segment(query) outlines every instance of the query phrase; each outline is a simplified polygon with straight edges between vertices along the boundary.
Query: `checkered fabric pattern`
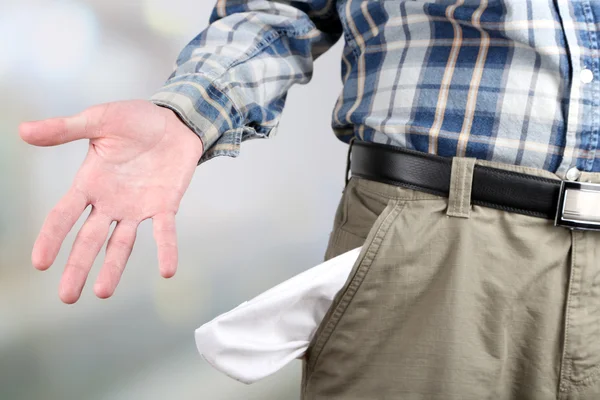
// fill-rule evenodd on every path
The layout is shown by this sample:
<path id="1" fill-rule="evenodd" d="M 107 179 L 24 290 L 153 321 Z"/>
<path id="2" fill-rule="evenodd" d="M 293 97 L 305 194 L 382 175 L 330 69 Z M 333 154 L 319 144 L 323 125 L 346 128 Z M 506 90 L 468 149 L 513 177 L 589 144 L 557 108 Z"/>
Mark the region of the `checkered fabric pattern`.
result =
<path id="1" fill-rule="evenodd" d="M 596 156 L 600 124 L 600 0 L 451 0 L 421 1 L 305 0 L 299 1 L 219 0 L 207 28 L 186 47 L 178 59 L 175 71 L 164 86 L 151 98 L 155 103 L 172 109 L 200 136 L 207 150 L 203 161 L 218 155 L 237 156 L 243 140 L 269 136 L 277 126 L 290 86 L 310 81 L 314 60 L 343 36 L 345 43 L 342 59 L 343 90 L 333 111 L 333 129 L 340 139 L 348 141 L 353 137 L 445 156 L 464 156 L 538 168 L 561 173 L 574 166 L 583 171 L 600 171 L 600 157 Z"/>

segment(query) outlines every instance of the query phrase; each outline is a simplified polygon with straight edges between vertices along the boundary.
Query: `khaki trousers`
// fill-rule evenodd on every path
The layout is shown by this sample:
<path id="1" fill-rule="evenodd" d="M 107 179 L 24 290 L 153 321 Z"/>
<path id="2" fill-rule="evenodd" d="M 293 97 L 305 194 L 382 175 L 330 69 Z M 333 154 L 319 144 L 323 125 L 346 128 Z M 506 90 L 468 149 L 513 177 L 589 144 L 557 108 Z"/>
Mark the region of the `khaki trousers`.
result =
<path id="1" fill-rule="evenodd" d="M 303 400 L 414 399 L 600 399 L 600 232 L 570 231 L 554 225 L 550 220 L 470 205 L 469 167 L 461 169 L 467 179 L 451 187 L 450 199 L 353 177 L 346 188 L 337 212 L 326 259 L 363 245 L 363 249 L 345 286 L 338 295 L 316 334 L 304 361 L 302 396 Z M 557 179 L 556 175 L 544 171 L 480 161 L 476 163 Z M 579 181 L 600 182 L 600 174 L 583 174 Z M 459 161 L 453 168 L 453 179 L 458 173 Z"/>

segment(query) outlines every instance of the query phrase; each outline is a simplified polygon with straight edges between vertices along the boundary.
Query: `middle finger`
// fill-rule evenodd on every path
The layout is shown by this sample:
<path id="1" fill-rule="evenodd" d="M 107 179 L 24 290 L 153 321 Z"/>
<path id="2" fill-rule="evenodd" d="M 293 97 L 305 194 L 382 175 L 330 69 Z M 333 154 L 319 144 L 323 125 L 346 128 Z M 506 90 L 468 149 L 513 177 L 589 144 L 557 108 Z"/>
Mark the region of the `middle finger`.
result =
<path id="1" fill-rule="evenodd" d="M 100 213 L 93 207 L 91 213 L 79 232 L 76 238 L 61 280 L 59 294 L 62 301 L 68 304 L 75 303 L 79 298 L 87 277 L 95 259 L 106 241 L 112 220 L 108 217 Z"/>

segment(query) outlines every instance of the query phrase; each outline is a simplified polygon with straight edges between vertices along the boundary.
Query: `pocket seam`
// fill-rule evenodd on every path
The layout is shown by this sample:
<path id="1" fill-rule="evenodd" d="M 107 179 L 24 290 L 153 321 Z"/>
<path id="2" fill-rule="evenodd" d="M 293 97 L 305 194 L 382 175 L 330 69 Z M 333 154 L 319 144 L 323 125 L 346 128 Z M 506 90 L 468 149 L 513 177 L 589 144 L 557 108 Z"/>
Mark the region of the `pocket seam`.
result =
<path id="1" fill-rule="evenodd" d="M 350 198 L 349 191 L 356 186 L 355 182 L 350 181 L 344 189 L 342 197 L 341 218 L 338 225 L 338 229 L 342 227 L 347 223 L 348 219 L 348 213 Z"/>
<path id="2" fill-rule="evenodd" d="M 390 202 L 382 213 L 373 227 L 374 231 L 370 232 L 368 236 L 373 235 L 371 240 L 368 245 L 364 246 L 357 262 L 358 264 L 352 277 L 343 290 L 344 292 L 339 299 L 332 312 L 327 321 L 323 321 L 324 325 L 322 331 L 317 330 L 317 335 L 312 348 L 310 357 L 307 361 L 305 386 L 308 383 L 322 353 L 340 321 L 368 273 L 377 255 L 382 243 L 390 228 L 404 207 L 406 203 L 395 200 Z"/>
<path id="3" fill-rule="evenodd" d="M 351 180 L 348 184 L 344 190 L 344 193 L 342 199 L 341 213 L 341 217 L 335 233 L 337 237 L 338 230 L 342 230 L 348 233 L 344 228 L 347 225 L 350 206 L 351 196 L 348 191 L 352 189 L 358 189 L 357 183 Z"/>
<path id="4" fill-rule="evenodd" d="M 362 237 L 345 229 L 340 228 L 336 228 L 333 232 L 326 251 L 325 256 L 325 260 L 329 260 L 329 259 L 333 258 L 333 255 L 338 248 L 338 244 L 340 240 L 340 235 L 347 235 L 353 237 L 362 242 L 365 242 L 365 237 Z M 358 245 L 354 247 L 359 247 Z"/>

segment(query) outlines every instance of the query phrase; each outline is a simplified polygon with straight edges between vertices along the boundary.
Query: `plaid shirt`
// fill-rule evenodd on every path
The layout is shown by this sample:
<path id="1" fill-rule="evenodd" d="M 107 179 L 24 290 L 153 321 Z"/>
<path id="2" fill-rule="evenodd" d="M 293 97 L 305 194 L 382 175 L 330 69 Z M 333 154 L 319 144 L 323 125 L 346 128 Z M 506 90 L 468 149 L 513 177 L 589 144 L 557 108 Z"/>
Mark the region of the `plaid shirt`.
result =
<path id="1" fill-rule="evenodd" d="M 268 136 L 277 126 L 290 86 L 310 81 L 314 60 L 344 35 L 345 43 L 342 62 L 343 91 L 333 113 L 333 128 L 339 138 L 347 142 L 353 136 L 364 140 L 390 144 L 444 156 L 465 156 L 544 169 L 562 174 L 573 165 L 584 171 L 600 171 L 600 158 L 597 154 L 600 123 L 600 63 L 599 56 L 600 0 L 439 0 L 435 1 L 367 0 L 219 0 L 211 18 L 211 24 L 184 49 L 178 60 L 176 69 L 165 85 L 152 99 L 156 104 L 173 109 L 202 138 L 206 151 L 202 161 L 218 155 L 237 156 L 241 141 Z"/>

